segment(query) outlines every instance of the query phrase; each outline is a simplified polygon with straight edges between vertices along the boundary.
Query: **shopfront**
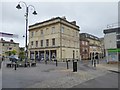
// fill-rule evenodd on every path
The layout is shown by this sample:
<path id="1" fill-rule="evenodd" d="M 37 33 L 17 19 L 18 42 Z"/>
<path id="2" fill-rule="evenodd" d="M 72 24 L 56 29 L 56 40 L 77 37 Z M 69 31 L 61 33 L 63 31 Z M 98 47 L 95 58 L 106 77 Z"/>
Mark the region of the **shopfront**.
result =
<path id="1" fill-rule="evenodd" d="M 44 60 L 51 60 L 57 58 L 57 53 L 56 52 L 58 51 L 54 50 L 46 50 L 42 51 L 30 51 L 30 59 L 33 60 L 43 61 Z"/>
<path id="2" fill-rule="evenodd" d="M 107 61 L 110 62 L 118 62 L 120 58 L 120 49 L 108 49 L 108 57 Z"/>

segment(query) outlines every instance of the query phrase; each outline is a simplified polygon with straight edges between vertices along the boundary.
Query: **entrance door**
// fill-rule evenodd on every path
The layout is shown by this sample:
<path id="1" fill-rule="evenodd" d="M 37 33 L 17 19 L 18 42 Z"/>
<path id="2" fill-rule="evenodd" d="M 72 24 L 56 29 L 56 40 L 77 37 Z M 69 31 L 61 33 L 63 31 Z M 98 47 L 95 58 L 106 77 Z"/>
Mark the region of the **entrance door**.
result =
<path id="1" fill-rule="evenodd" d="M 45 59 L 48 60 L 49 60 L 49 51 L 47 50 L 46 52 Z"/>
<path id="2" fill-rule="evenodd" d="M 51 53 L 50 59 L 51 57 L 51 59 L 55 59 L 57 57 L 56 50 L 52 50 L 50 51 Z"/>
<path id="3" fill-rule="evenodd" d="M 44 51 L 39 51 L 39 56 L 40 60 L 44 60 Z"/>
<path id="4" fill-rule="evenodd" d="M 30 51 L 30 59 L 33 60 L 34 60 L 34 52 Z"/>

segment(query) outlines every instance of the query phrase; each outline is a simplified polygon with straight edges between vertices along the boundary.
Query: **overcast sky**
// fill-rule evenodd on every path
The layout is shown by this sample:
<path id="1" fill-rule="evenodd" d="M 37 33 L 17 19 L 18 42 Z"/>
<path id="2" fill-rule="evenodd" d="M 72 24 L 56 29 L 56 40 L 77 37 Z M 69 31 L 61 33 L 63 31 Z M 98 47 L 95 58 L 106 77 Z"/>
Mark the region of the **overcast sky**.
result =
<path id="1" fill-rule="evenodd" d="M 104 37 L 103 30 L 107 28 L 107 25 L 115 23 L 119 22 L 118 21 L 118 2 L 74 2 L 74 0 L 71 1 L 73 2 L 59 2 L 61 1 L 57 2 L 49 2 L 45 0 L 45 2 L 38 2 L 40 1 L 34 2 L 27 2 L 26 1 L 27 5 L 31 5 L 35 6 L 35 8 L 38 14 L 36 17 L 34 14 L 33 16 L 31 8 L 29 11 L 29 25 L 36 24 L 34 23 L 45 21 L 43 20 L 47 20 L 53 17 L 58 17 L 66 16 L 67 21 L 71 21 L 75 20 L 76 21 L 78 26 L 80 26 L 80 33 L 88 33 L 94 35 L 98 37 Z M 1 29 L 0 31 L 10 33 L 17 34 L 18 36 L 18 38 L 12 38 L 14 40 L 18 43 L 20 43 L 20 46 L 25 46 L 24 44 L 25 40 L 26 39 L 21 36 L 25 35 L 25 18 L 24 16 L 25 12 L 25 8 L 23 4 L 22 7 L 24 7 L 20 10 L 16 9 L 16 5 L 17 5 L 19 1 L 13 2 L 8 2 L 8 0 L 5 2 L 0 3 L 0 13 L 1 11 L 0 18 L 0 24 Z M 5 38 L 3 39 L 9 40 L 10 38 Z"/>

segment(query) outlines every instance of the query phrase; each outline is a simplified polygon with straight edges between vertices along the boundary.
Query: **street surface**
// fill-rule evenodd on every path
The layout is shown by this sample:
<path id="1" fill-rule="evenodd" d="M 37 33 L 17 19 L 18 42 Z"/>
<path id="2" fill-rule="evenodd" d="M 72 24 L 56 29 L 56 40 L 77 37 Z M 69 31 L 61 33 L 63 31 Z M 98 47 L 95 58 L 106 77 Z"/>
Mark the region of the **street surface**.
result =
<path id="1" fill-rule="evenodd" d="M 6 60 L 5 62 L 4 60 L 1 71 L 2 80 L 1 86 L 2 84 L 2 88 L 75 88 L 77 87 L 82 88 L 97 87 L 101 88 L 104 87 L 109 88 L 113 88 L 118 87 L 118 77 L 117 73 L 111 72 L 106 69 L 101 68 L 97 67 L 93 67 L 91 64 L 91 61 L 87 62 L 88 61 L 82 62 L 83 61 L 78 62 L 78 68 L 77 72 L 73 72 L 73 62 L 69 62 L 69 69 L 67 69 L 67 65 L 66 62 L 58 62 L 58 66 L 56 68 L 56 63 L 54 62 L 49 62 L 46 64 L 43 62 L 39 62 L 37 63 L 37 67 L 26 67 L 28 68 L 20 67 L 16 69 L 18 70 L 14 70 L 14 68 L 8 68 L 7 69 L 6 64 L 8 61 Z M 113 82 L 110 82 L 111 81 Z"/>

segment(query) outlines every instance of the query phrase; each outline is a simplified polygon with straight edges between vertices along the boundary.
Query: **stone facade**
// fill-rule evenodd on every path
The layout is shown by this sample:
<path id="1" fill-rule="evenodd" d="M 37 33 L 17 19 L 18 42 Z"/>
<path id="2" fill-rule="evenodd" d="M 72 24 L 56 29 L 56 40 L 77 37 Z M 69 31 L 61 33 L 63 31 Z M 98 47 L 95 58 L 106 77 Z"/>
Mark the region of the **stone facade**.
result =
<path id="1" fill-rule="evenodd" d="M 89 59 L 93 59 L 98 52 L 99 55 L 99 59 L 100 57 L 100 55 L 103 53 L 101 47 L 101 42 L 99 38 L 93 35 L 86 33 L 81 33 L 80 36 L 81 39 L 85 39 L 85 40 L 89 41 Z"/>
<path id="2" fill-rule="evenodd" d="M 79 26 L 77 26 L 75 21 L 71 22 L 67 21 L 65 17 L 59 18 L 61 17 L 57 17 L 49 20 L 34 24 L 34 25 L 29 26 L 29 58 L 33 59 L 44 60 L 52 60 L 53 58 L 58 60 L 59 61 L 66 60 L 66 58 L 69 59 L 79 59 L 79 30 Z"/>
<path id="3" fill-rule="evenodd" d="M 7 41 L 6 41 L 1 38 L 0 43 L 0 55 L 3 56 L 7 56 L 5 53 L 5 52 L 15 50 L 17 51 L 17 55 L 19 55 L 19 43 L 15 43 L 13 40 Z"/>
<path id="4" fill-rule="evenodd" d="M 80 52 L 81 60 L 88 60 L 89 58 L 89 41 L 81 38 L 80 41 Z"/>

